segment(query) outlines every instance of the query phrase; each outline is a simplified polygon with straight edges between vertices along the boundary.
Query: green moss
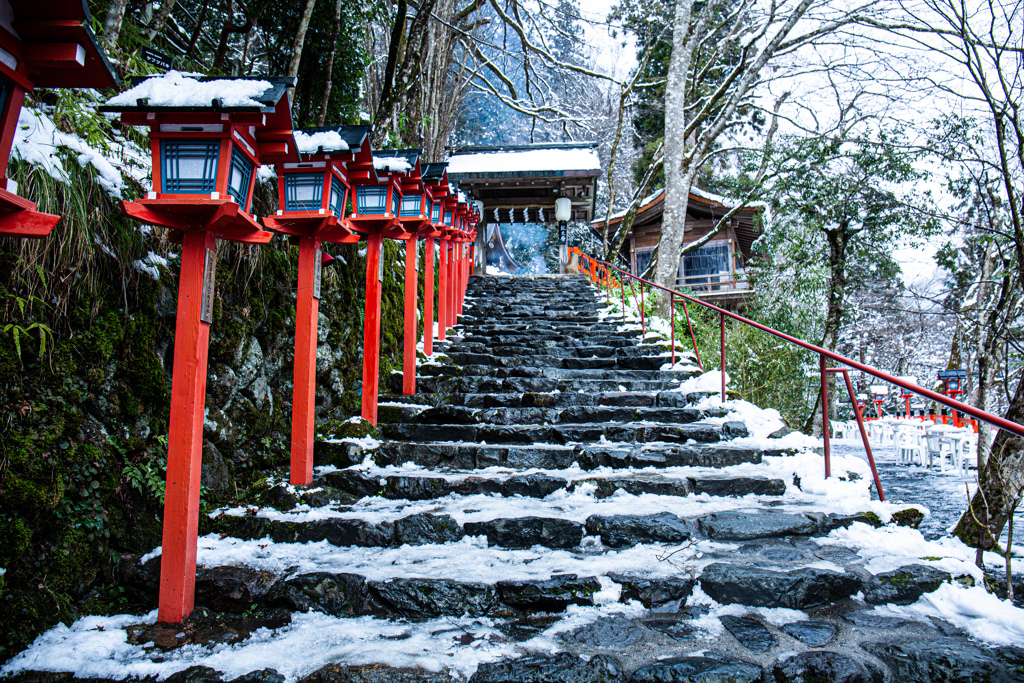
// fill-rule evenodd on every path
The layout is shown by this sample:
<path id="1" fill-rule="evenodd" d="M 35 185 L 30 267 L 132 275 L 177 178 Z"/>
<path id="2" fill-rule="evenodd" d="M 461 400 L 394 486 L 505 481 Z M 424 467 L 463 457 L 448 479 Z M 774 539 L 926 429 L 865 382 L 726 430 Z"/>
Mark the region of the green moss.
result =
<path id="1" fill-rule="evenodd" d="M 884 525 L 883 523 L 877 514 L 871 511 L 864 511 L 857 514 L 859 518 L 866 523 L 876 528 L 880 528 Z"/>

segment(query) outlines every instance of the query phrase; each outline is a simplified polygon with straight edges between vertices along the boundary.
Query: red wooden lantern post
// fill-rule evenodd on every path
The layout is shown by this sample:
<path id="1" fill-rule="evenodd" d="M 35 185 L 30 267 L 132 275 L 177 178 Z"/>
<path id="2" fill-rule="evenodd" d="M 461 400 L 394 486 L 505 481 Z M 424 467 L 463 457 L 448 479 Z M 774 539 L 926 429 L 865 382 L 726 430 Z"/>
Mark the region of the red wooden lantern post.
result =
<path id="1" fill-rule="evenodd" d="M 316 357 L 321 275 L 323 259 L 322 243 L 357 243 L 360 237 L 350 230 L 344 216 L 349 189 L 346 163 L 353 151 L 368 145 L 368 127 L 354 127 L 310 128 L 295 131 L 295 140 L 303 161 L 276 164 L 280 208 L 276 215 L 264 218 L 264 224 L 270 229 L 287 235 L 299 249 L 291 440 L 290 451 L 290 484 L 307 485 L 312 483 L 315 418 Z"/>
<path id="2" fill-rule="evenodd" d="M 57 88 L 113 88 L 120 84 L 90 26 L 92 18 L 84 0 L 5 0 L 0 7 L 0 93 L 0 236 L 13 236 L 27 238 L 43 238 L 50 234 L 61 217 L 37 211 L 35 203 L 18 195 L 16 182 L 6 177 L 9 159 L 25 94 L 36 87 Z"/>
<path id="3" fill-rule="evenodd" d="M 447 177 L 447 163 L 429 164 L 424 174 L 424 182 L 432 198 L 430 221 L 431 231 L 425 235 L 424 305 L 423 322 L 424 326 L 423 341 L 425 354 L 429 356 L 433 354 L 434 324 L 434 278 L 436 239 L 443 235 L 444 225 L 443 221 L 446 201 L 450 194 L 451 190 Z"/>
<path id="4" fill-rule="evenodd" d="M 384 151 L 374 155 L 367 150 L 370 157 L 361 152 L 349 162 L 350 179 L 355 199 L 348 219 L 351 229 L 365 235 L 367 246 L 366 301 L 365 305 L 362 395 L 362 417 L 376 426 L 379 383 L 381 292 L 384 270 L 381 255 L 383 238 L 406 240 L 410 237 L 402 228 L 399 214 L 402 201 L 402 180 L 411 173 L 419 173 L 418 160 L 419 150 Z"/>
<path id="5" fill-rule="evenodd" d="M 429 234 L 434 231 L 430 221 L 433 204 L 433 199 L 423 179 L 423 174 L 418 157 L 422 150 L 408 150 L 401 153 L 410 161 L 414 153 L 416 161 L 413 168 L 401 177 L 403 197 L 399 220 L 403 229 L 407 235 L 405 249 L 404 331 L 403 336 L 403 395 L 415 395 L 416 377 L 416 342 L 417 336 L 416 323 L 418 284 L 418 241 L 421 234 Z M 389 153 L 381 152 L 382 156 Z"/>
<path id="6" fill-rule="evenodd" d="M 140 82 L 136 87 L 112 99 L 102 110 L 121 112 L 123 125 L 149 126 L 153 161 L 153 189 L 144 200 L 122 203 L 125 214 L 146 223 L 172 229 L 171 240 L 182 243 L 182 251 L 174 352 L 159 604 L 159 621 L 181 623 L 193 610 L 209 329 L 213 319 L 215 295 L 216 239 L 263 245 L 272 238 L 249 213 L 257 168 L 262 162 L 299 161 L 291 134 L 292 123 L 286 88 L 294 79 L 267 81 L 240 79 L 198 82 L 174 73 Z M 213 92 L 225 99 L 202 99 Z"/>

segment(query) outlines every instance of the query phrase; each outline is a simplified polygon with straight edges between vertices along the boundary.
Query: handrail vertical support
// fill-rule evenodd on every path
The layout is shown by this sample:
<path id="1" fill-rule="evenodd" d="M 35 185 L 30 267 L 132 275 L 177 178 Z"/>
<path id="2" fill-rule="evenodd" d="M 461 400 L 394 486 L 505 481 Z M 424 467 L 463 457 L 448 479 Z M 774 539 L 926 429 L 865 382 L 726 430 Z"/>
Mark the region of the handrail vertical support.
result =
<path id="1" fill-rule="evenodd" d="M 702 372 L 704 370 L 698 347 L 696 341 L 691 319 L 689 313 L 686 299 L 684 297 L 683 302 L 684 314 L 685 314 L 694 349 L 694 350 L 698 365 L 698 366 Z"/>
<path id="2" fill-rule="evenodd" d="M 670 293 L 670 310 L 671 312 L 670 317 L 671 341 L 670 339 L 671 347 L 671 364 L 673 368 L 675 365 L 675 303 L 674 293 Z"/>
<path id="3" fill-rule="evenodd" d="M 639 284 L 640 298 L 640 316 L 642 329 L 642 333 L 646 338 L 646 330 L 644 304 L 644 295 L 643 284 Z"/>
<path id="4" fill-rule="evenodd" d="M 831 476 L 830 453 L 830 428 L 828 394 L 828 376 L 825 356 L 819 354 L 819 358 L 821 381 L 822 430 L 823 434 L 825 474 L 827 480 Z"/>
<path id="5" fill-rule="evenodd" d="M 844 367 L 830 370 L 834 372 L 841 372 L 844 376 L 850 399 L 857 421 L 862 440 L 872 472 L 880 502 L 885 502 L 885 496 L 877 469 L 864 423 L 862 412 L 855 396 L 855 392 L 848 372 Z"/>
<path id="6" fill-rule="evenodd" d="M 726 356 L 725 333 L 725 315 L 720 312 L 720 351 L 721 355 L 720 359 L 721 375 L 721 399 L 724 404 L 726 398 Z"/>

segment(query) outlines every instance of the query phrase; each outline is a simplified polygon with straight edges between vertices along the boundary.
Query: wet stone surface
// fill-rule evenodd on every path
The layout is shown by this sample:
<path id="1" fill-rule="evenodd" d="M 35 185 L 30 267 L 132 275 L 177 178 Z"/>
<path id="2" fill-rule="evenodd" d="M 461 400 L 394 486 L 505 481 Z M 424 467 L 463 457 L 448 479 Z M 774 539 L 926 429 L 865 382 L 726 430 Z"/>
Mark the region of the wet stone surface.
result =
<path id="1" fill-rule="evenodd" d="M 826 645 L 834 639 L 838 629 L 834 625 L 827 622 L 807 620 L 784 624 L 780 629 L 789 635 L 812 647 L 821 647 Z"/>
<path id="2" fill-rule="evenodd" d="M 759 619 L 750 615 L 741 617 L 724 615 L 719 618 L 724 627 L 746 648 L 756 652 L 765 652 L 776 646 L 778 640 Z"/>

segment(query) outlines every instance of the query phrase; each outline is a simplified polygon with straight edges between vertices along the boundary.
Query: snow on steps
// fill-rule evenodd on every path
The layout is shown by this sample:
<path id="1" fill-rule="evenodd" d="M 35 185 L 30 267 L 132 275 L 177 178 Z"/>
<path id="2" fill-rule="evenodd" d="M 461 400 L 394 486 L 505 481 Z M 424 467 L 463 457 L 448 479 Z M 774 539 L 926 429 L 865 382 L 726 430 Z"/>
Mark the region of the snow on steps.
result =
<path id="1" fill-rule="evenodd" d="M 870 500 L 866 465 L 855 458 L 834 458 L 835 477 L 825 482 L 813 443 L 800 435 L 768 439 L 782 424 L 772 412 L 717 398 L 718 373 L 697 374 L 680 350 L 681 366 L 666 372 L 668 345 L 652 337 L 638 344 L 638 329 L 611 318 L 581 278 L 473 279 L 464 323 L 422 368 L 418 396 L 382 396 L 383 443 L 370 439 L 320 442 L 315 486 L 302 490 L 279 484 L 263 492 L 260 506 L 220 510 L 206 520 L 199 543 L 196 616 L 182 627 L 155 624 L 155 614 L 90 617 L 51 630 L 4 668 L 5 673 L 30 670 L 73 671 L 80 677 L 169 676 L 170 683 L 382 681 L 675 681 L 933 680 L 936 667 L 955 667 L 947 680 L 1011 680 L 1024 661 L 1020 649 L 983 649 L 965 636 L 969 633 L 999 645 L 1024 641 L 1024 618 L 977 587 L 962 586 L 980 578 L 970 550 L 952 541 L 926 542 L 914 529 L 881 525 L 896 508 Z M 154 602 L 160 551 L 121 566 L 120 582 L 145 605 Z"/>

